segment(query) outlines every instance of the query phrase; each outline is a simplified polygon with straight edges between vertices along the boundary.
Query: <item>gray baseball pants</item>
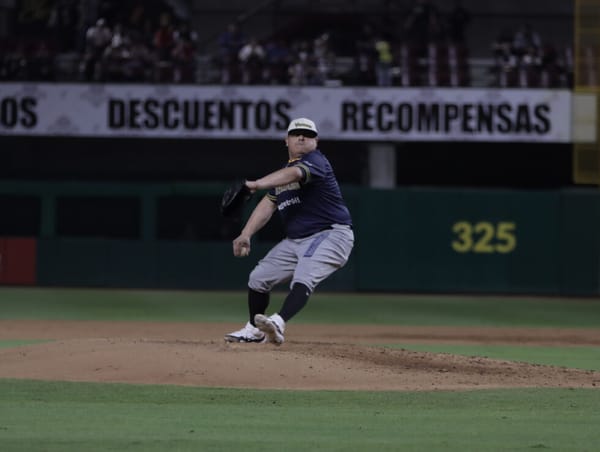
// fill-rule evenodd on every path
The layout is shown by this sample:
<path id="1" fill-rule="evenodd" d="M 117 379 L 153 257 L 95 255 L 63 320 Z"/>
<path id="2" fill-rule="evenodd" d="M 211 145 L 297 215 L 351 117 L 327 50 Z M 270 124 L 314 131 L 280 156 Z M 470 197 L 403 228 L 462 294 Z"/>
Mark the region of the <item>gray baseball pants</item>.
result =
<path id="1" fill-rule="evenodd" d="M 296 283 L 302 283 L 313 292 L 317 285 L 337 270 L 345 265 L 351 253 L 354 243 L 354 235 L 350 226 L 334 224 L 331 228 L 301 239 L 295 239 L 285 238 L 272 248 L 258 263 L 250 275 L 248 284 L 249 288 L 262 293 L 270 292 L 276 285 L 290 281 L 290 288 Z"/>

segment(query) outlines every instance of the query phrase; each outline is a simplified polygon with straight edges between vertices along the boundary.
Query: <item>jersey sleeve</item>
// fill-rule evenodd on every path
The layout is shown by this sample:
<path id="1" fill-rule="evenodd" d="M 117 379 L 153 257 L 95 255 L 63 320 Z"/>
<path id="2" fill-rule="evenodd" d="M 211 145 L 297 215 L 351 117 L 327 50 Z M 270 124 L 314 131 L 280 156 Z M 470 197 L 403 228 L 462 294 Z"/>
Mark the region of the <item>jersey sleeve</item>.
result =
<path id="1" fill-rule="evenodd" d="M 300 181 L 301 184 L 305 184 L 309 182 L 310 180 L 310 171 L 308 167 L 300 161 L 297 164 L 291 165 L 297 167 L 301 170 L 303 175 L 301 180 Z"/>
<path id="2" fill-rule="evenodd" d="M 301 159 L 295 162 L 293 166 L 296 166 L 300 168 L 304 175 L 302 182 L 304 184 L 310 183 L 312 179 L 316 178 L 320 178 L 324 176 L 326 172 L 325 163 L 319 157 L 319 153 L 313 152 L 306 155 Z"/>

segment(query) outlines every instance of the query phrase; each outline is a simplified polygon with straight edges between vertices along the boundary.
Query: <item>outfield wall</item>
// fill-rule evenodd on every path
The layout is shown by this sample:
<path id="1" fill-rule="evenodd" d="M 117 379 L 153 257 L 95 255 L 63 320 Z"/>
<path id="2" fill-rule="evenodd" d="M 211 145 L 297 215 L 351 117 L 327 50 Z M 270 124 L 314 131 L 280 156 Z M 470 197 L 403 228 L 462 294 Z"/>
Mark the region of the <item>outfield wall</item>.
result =
<path id="1" fill-rule="evenodd" d="M 476 292 L 574 294 L 598 294 L 599 270 L 600 193 L 573 190 L 538 192 L 409 189 L 390 192 L 366 192 L 361 194 L 360 230 L 369 232 L 364 245 L 358 249 L 357 287 L 363 290 L 398 290 L 414 292 Z"/>
<path id="2" fill-rule="evenodd" d="M 594 190 L 527 191 L 407 188 L 386 191 L 344 186 L 345 196 L 353 214 L 356 246 L 348 265 L 323 284 L 321 290 L 365 291 L 511 293 L 562 295 L 600 295 L 600 193 Z M 249 272 L 256 261 L 274 242 L 278 232 L 277 225 L 271 227 L 271 233 L 256 237 L 251 258 L 239 259 L 231 255 L 231 239 L 239 229 L 239 223 L 229 224 L 224 234 L 216 203 L 223 187 L 195 185 L 142 185 L 38 184 L 11 183 L 0 186 L 0 196 L 40 200 L 28 204 L 38 211 L 36 227 L 29 227 L 30 237 L 18 237 L 13 233 L 0 238 L 0 283 L 32 285 L 208 289 L 243 289 Z M 207 231 L 205 235 L 167 239 L 162 235 L 160 199 L 194 195 L 213 200 L 215 209 L 198 208 L 198 220 Z M 100 226 L 86 235 L 66 226 L 76 222 L 76 210 L 62 212 L 61 203 L 68 193 L 70 202 L 80 196 L 84 205 L 84 200 L 100 197 L 105 204 L 120 206 L 114 216 L 132 216 L 122 224 L 106 212 L 95 220 Z M 102 237 L 101 222 L 107 223 L 107 237 Z M 119 236 L 120 227 L 126 232 Z"/>

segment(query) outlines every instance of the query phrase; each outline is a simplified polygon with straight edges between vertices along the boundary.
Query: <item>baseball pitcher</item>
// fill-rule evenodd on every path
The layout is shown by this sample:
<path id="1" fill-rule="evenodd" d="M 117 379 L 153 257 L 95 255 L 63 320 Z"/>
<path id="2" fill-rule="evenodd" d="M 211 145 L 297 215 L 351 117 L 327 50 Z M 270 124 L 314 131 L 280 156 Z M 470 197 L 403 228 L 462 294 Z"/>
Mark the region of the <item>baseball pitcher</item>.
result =
<path id="1" fill-rule="evenodd" d="M 289 159 L 286 166 L 259 179 L 245 181 L 245 185 L 251 193 L 261 190 L 268 190 L 267 194 L 259 201 L 239 235 L 233 242 L 233 254 L 239 257 L 248 256 L 251 250 L 251 237 L 266 224 L 277 210 L 281 218 L 286 236 L 261 259 L 250 274 L 248 284 L 248 298 L 249 320 L 244 327 L 225 336 L 225 341 L 252 343 L 261 342 L 282 345 L 286 323 L 303 308 L 318 284 L 328 277 L 347 262 L 354 244 L 351 215 L 344 201 L 336 178 L 330 162 L 318 148 L 318 131 L 314 122 L 306 117 L 290 121 L 285 142 L 288 149 Z M 266 316 L 270 293 L 277 284 L 290 282 L 290 290 L 279 312 Z"/>

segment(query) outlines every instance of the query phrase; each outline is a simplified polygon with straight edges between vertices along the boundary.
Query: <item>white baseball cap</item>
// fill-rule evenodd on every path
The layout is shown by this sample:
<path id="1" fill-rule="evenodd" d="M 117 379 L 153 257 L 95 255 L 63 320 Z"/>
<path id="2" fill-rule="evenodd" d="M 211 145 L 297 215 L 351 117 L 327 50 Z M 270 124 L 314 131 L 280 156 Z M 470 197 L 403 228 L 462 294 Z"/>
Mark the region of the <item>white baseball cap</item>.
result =
<path id="1" fill-rule="evenodd" d="M 310 131 L 314 133 L 314 137 L 318 135 L 318 131 L 316 126 L 314 122 L 307 118 L 298 118 L 292 120 L 289 125 L 287 131 L 288 135 L 289 133 L 297 130 L 300 131 Z"/>

